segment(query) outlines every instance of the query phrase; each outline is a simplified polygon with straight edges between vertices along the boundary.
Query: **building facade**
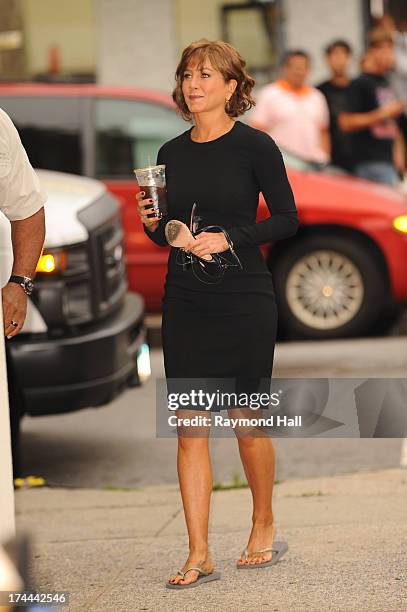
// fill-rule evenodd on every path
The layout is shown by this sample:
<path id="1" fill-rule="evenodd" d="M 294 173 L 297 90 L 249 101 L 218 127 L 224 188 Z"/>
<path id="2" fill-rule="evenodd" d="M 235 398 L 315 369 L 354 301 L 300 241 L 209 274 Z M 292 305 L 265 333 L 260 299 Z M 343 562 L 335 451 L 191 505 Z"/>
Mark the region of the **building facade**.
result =
<path id="1" fill-rule="evenodd" d="M 101 84 L 149 87 L 165 90 L 171 89 L 176 65 L 182 49 L 192 41 L 202 38 L 226 40 L 238 48 L 247 61 L 248 67 L 259 85 L 269 81 L 276 76 L 282 52 L 290 48 L 303 48 L 312 56 L 312 83 L 325 77 L 324 47 L 335 38 L 345 38 L 354 49 L 354 73 L 363 49 L 367 30 L 372 15 L 379 16 L 387 10 L 399 20 L 407 13 L 407 2 L 402 0 L 267 0 L 254 2 L 247 0 L 115 0 L 71 0 L 65 3 L 52 0 L 0 0 L 0 14 L 2 18 L 0 28 L 0 76 L 3 80 L 51 76 L 55 79 L 70 75 L 92 75 Z"/>

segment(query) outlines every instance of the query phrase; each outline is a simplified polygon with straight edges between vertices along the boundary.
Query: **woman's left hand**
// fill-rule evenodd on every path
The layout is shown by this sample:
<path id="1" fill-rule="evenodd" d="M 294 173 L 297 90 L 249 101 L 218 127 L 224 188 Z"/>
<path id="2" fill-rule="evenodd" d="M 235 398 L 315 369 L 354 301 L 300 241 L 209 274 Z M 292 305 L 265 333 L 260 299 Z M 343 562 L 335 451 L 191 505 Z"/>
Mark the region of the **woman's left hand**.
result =
<path id="1" fill-rule="evenodd" d="M 229 245 L 223 233 L 224 232 L 200 232 L 195 238 L 185 250 L 189 250 L 195 255 L 201 257 L 214 253 L 219 253 L 229 249 Z"/>

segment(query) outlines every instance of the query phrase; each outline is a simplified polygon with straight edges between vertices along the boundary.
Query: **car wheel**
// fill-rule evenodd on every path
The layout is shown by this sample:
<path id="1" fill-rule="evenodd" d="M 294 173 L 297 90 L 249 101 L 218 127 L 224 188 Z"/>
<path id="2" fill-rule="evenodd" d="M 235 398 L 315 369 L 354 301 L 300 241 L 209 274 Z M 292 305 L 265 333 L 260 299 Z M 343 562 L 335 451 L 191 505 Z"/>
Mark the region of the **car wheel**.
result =
<path id="1" fill-rule="evenodd" d="M 279 325 L 289 338 L 327 339 L 362 335 L 371 333 L 388 303 L 388 292 L 386 280 L 378 264 L 375 254 L 367 247 L 353 239 L 337 236 L 310 236 L 301 240 L 275 260 L 272 266 L 279 316 Z"/>

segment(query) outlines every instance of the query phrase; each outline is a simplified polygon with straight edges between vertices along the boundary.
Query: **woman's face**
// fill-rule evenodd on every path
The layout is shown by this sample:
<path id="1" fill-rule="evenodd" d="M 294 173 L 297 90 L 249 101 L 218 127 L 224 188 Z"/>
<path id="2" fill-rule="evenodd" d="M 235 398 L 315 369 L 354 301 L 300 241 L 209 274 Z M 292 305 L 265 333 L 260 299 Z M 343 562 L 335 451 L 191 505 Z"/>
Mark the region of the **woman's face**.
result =
<path id="1" fill-rule="evenodd" d="M 202 68 L 198 68 L 196 64 L 191 61 L 187 66 L 182 77 L 182 90 L 184 98 L 190 112 L 193 113 L 209 112 L 220 108 L 224 109 L 226 100 L 231 96 L 237 85 L 237 81 L 233 79 L 226 83 L 222 74 L 212 66 L 208 57 L 204 62 Z"/>

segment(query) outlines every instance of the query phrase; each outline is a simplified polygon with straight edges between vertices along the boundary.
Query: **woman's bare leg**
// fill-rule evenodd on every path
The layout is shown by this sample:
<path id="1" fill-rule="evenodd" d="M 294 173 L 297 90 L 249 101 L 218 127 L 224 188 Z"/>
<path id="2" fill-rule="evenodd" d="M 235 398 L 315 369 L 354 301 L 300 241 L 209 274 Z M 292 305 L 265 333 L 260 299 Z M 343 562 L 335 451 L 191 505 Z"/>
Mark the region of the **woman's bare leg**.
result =
<path id="1" fill-rule="evenodd" d="M 214 568 L 208 549 L 208 532 L 210 500 L 212 489 L 212 472 L 209 451 L 209 428 L 204 427 L 194 431 L 194 436 L 188 435 L 190 428 L 182 434 L 182 430 L 178 428 L 178 446 L 177 465 L 180 488 L 189 539 L 189 555 L 182 569 L 183 572 L 190 567 L 198 565 L 207 571 L 212 572 Z M 173 575 L 168 582 L 174 583 L 187 584 L 195 581 L 198 577 L 198 571 L 190 571 L 183 580 L 180 575 Z M 178 416 L 190 417 L 196 413 L 190 410 L 177 411 Z"/>
<path id="2" fill-rule="evenodd" d="M 272 507 L 272 498 L 275 474 L 275 453 L 272 441 L 265 431 L 254 428 L 238 428 L 235 432 L 237 437 L 240 455 L 248 483 L 251 490 L 253 502 L 252 528 L 247 547 L 249 553 L 261 549 L 272 546 L 275 530 Z M 272 556 L 271 552 L 249 555 L 248 563 L 258 563 L 270 560 Z M 255 413 L 250 409 L 234 410 L 230 413 L 232 417 L 246 417 L 253 418 Z M 242 556 L 237 562 L 245 562 Z"/>

